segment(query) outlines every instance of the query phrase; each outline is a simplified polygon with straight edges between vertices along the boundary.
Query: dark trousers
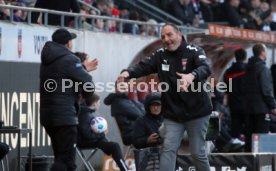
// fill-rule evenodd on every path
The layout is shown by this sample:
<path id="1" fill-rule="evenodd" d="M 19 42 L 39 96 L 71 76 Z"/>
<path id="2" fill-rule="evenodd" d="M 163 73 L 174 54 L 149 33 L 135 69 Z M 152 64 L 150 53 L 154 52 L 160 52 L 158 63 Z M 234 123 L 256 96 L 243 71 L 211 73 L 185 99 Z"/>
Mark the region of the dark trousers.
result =
<path id="1" fill-rule="evenodd" d="M 82 141 L 82 144 L 78 145 L 82 148 L 98 148 L 102 150 L 105 154 L 110 155 L 111 155 L 114 160 L 121 171 L 127 171 L 128 169 L 123 158 L 122 152 L 120 147 L 118 143 L 109 141 L 105 138 L 104 139 L 97 142 L 93 141 L 89 141 L 89 140 Z"/>
<path id="2" fill-rule="evenodd" d="M 123 158 L 121 150 L 119 145 L 117 144 L 119 143 L 112 142 L 103 141 L 99 142 L 97 146 L 98 146 L 98 148 L 102 150 L 105 154 L 110 155 L 112 155 L 112 157 L 120 169 L 122 171 L 127 171 L 128 169 Z"/>
<path id="3" fill-rule="evenodd" d="M 248 114 L 246 117 L 246 138 L 245 151 L 247 152 L 251 152 L 252 142 L 252 134 L 255 133 L 268 133 L 269 131 L 269 125 L 270 127 L 269 121 L 265 120 L 266 114 Z"/>
<path id="4" fill-rule="evenodd" d="M 77 127 L 76 125 L 74 126 L 63 126 L 49 127 L 45 127 L 46 131 L 50 137 L 54 154 L 55 159 L 51 169 L 51 171 L 75 171 L 76 167 L 75 161 L 76 157 L 76 153 L 77 133 Z"/>
<path id="5" fill-rule="evenodd" d="M 246 114 L 236 111 L 231 111 L 231 134 L 233 138 L 239 138 L 241 134 L 243 134 L 244 129 L 245 125 L 245 120 L 244 115 Z"/>

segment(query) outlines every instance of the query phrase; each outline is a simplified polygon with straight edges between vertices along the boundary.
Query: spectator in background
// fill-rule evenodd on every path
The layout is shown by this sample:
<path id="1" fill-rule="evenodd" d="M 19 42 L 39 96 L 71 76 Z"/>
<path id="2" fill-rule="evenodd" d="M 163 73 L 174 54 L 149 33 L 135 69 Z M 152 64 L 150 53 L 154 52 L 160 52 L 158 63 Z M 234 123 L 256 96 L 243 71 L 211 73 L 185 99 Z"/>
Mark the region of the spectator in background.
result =
<path id="1" fill-rule="evenodd" d="M 91 125 L 90 127 L 91 122 L 95 117 L 93 114 L 99 109 L 100 105 L 100 97 L 96 94 L 94 92 L 94 94 L 86 98 L 84 103 L 81 104 L 81 108 L 80 113 L 78 116 L 79 121 L 78 128 L 78 147 L 85 148 L 97 148 L 101 149 L 104 153 L 108 155 L 112 155 L 112 157 L 121 171 L 128 171 L 128 167 L 127 167 L 123 158 L 122 152 L 120 147 L 118 143 L 109 141 L 108 140 L 105 134 L 107 133 L 96 133 L 91 130 Z"/>
<path id="2" fill-rule="evenodd" d="M 119 18 L 120 13 L 119 9 L 115 7 L 113 0 L 108 0 L 108 9 L 107 7 L 108 11 L 107 9 L 108 13 L 108 16 L 113 16 L 111 17 Z M 108 20 L 107 23 L 108 27 L 108 31 L 111 32 L 116 32 L 118 31 L 117 22 L 112 20 Z"/>
<path id="3" fill-rule="evenodd" d="M 16 2 L 22 3 L 26 6 L 29 7 L 33 7 L 35 4 L 36 0 L 19 0 Z"/>
<path id="4" fill-rule="evenodd" d="M 105 105 L 111 105 L 111 115 L 115 118 L 121 133 L 122 139 L 124 144 L 127 145 L 131 145 L 132 143 L 132 136 L 133 126 L 135 122 L 137 119 L 145 114 L 145 112 L 142 104 L 137 101 L 135 101 L 128 99 L 127 92 L 122 92 L 116 88 L 116 93 L 112 93 L 107 96 L 104 100 Z"/>
<path id="5" fill-rule="evenodd" d="M 251 0 L 250 3 L 250 8 L 249 13 L 248 11 L 251 20 L 250 20 L 251 22 L 249 26 L 250 29 L 256 29 L 266 31 L 270 31 L 270 17 L 269 19 L 270 14 L 270 10 L 266 11 L 265 12 L 261 10 L 261 4 L 260 0 Z"/>
<path id="6" fill-rule="evenodd" d="M 23 11 L 19 9 L 18 10 L 14 10 L 14 21 L 17 22 L 24 22 L 26 17 L 26 13 Z"/>
<path id="7" fill-rule="evenodd" d="M 170 4 L 171 4 L 173 0 L 164 0 L 160 1 L 161 8 L 165 11 L 170 13 Z"/>
<path id="8" fill-rule="evenodd" d="M 263 1 L 260 6 L 261 12 L 262 14 L 260 15 L 266 15 L 261 27 L 261 30 L 265 31 L 269 31 L 273 30 L 271 28 L 272 17 L 269 3 L 265 1 Z"/>
<path id="9" fill-rule="evenodd" d="M 86 5 L 82 4 L 80 5 L 81 9 L 80 13 L 82 14 L 89 15 L 96 15 L 96 11 L 95 11 Z M 81 17 L 82 27 L 86 29 L 92 29 L 92 20 L 88 18 L 85 17 Z M 90 0 L 85 0 L 84 2 L 89 5 L 92 6 L 92 1 Z"/>
<path id="10" fill-rule="evenodd" d="M 209 22 L 213 22 L 214 20 L 214 16 L 213 12 L 212 7 L 216 2 L 211 0 L 192 0 L 193 4 L 194 4 L 195 1 L 197 5 L 193 5 L 193 6 L 195 10 L 195 14 L 199 17 L 200 23 Z"/>
<path id="11" fill-rule="evenodd" d="M 149 24 L 154 24 L 154 25 L 150 25 L 144 26 L 146 25 L 141 26 L 140 30 L 141 34 L 141 35 L 156 36 L 158 35 L 157 30 L 158 27 L 157 26 L 153 26 L 158 24 L 156 20 L 152 19 L 150 19 L 146 22 Z"/>
<path id="12" fill-rule="evenodd" d="M 271 20 L 270 27 L 272 31 L 275 31 L 276 29 L 276 1 L 272 1 L 270 6 L 271 10 L 271 17 L 270 15 Z"/>
<path id="13" fill-rule="evenodd" d="M 240 0 L 227 0 L 223 3 L 222 8 L 222 14 L 225 21 L 229 22 L 229 25 L 233 27 L 243 27 L 244 24 L 241 15 L 239 13 L 238 9 L 240 2 Z"/>
<path id="14" fill-rule="evenodd" d="M 98 9 L 100 10 L 102 16 L 103 15 L 108 15 L 108 2 L 110 1 L 106 0 L 98 0 L 92 5 L 94 6 Z"/>
<path id="15" fill-rule="evenodd" d="M 270 6 L 268 2 L 264 1 L 262 1 L 260 5 L 260 9 L 262 13 L 265 12 L 269 11 L 270 10 Z"/>
<path id="16" fill-rule="evenodd" d="M 170 13 L 177 18 L 183 22 L 183 24 L 188 25 L 197 26 L 195 27 L 199 26 L 199 18 L 196 17 L 194 11 L 193 6 L 192 8 L 191 0 L 176 0 L 172 2 L 171 7 Z"/>
<path id="17" fill-rule="evenodd" d="M 137 24 L 127 23 L 124 24 L 123 33 L 128 33 L 133 34 L 135 35 L 140 34 L 139 27 Z M 130 11 L 129 16 L 129 20 L 133 20 L 138 21 L 140 20 L 140 16 L 138 12 L 136 11 Z"/>
<path id="18" fill-rule="evenodd" d="M 84 2 L 91 6 L 93 6 L 93 4 L 97 1 L 95 0 L 84 0 Z"/>
<path id="19" fill-rule="evenodd" d="M 37 0 L 36 5 L 35 3 L 35 8 L 40 8 L 52 10 L 67 12 L 69 12 L 71 11 L 75 13 L 80 13 L 80 8 L 79 4 L 77 0 L 57 0 L 59 1 L 53 0 Z M 60 15 L 48 14 L 48 24 L 51 25 L 60 25 L 61 23 L 61 19 Z M 38 23 L 39 13 L 33 12 L 32 15 L 32 22 L 34 23 Z M 67 26 L 69 26 L 71 21 L 73 20 L 73 19 L 69 17 L 65 17 L 64 21 L 64 25 Z M 42 23 L 44 23 L 44 18 L 42 18 Z"/>
<path id="20" fill-rule="evenodd" d="M 251 149 L 251 137 L 253 133 L 269 133 L 269 120 L 268 122 L 270 112 L 276 115 L 276 103 L 273 94 L 273 88 L 271 74 L 269 70 L 266 66 L 265 62 L 267 54 L 267 47 L 263 44 L 255 44 L 253 47 L 253 57 L 249 59 L 248 64 L 246 68 L 245 82 L 245 86 L 244 91 L 245 91 L 246 113 L 246 146 L 245 150 L 250 153 Z"/>
<path id="21" fill-rule="evenodd" d="M 107 23 L 102 19 L 95 19 L 92 30 L 95 31 L 99 32 L 103 32 L 106 31 L 105 27 L 106 27 L 105 23 Z"/>
<path id="22" fill-rule="evenodd" d="M 145 107 L 146 114 L 136 120 L 134 125 L 133 132 L 133 144 L 137 149 L 155 146 L 162 144 L 162 138 L 160 137 L 159 130 L 160 127 L 162 122 L 161 109 L 161 97 L 160 93 L 152 93 L 148 95 L 147 94 L 145 101 L 144 107 Z"/>
<path id="23" fill-rule="evenodd" d="M 0 19 L 3 20 L 9 20 L 10 16 L 10 10 L 5 8 L 0 8 Z M 0 4 L 5 5 L 7 5 L 5 1 L 4 0 L 0 0 Z"/>
<path id="24" fill-rule="evenodd" d="M 228 100 L 228 104 L 230 109 L 231 119 L 231 133 L 232 137 L 236 138 L 240 138 L 241 134 L 244 134 L 245 120 L 245 112 L 246 114 L 245 105 L 245 99 L 243 90 L 244 80 L 245 73 L 246 67 L 245 61 L 247 57 L 247 54 L 245 50 L 241 48 L 234 51 L 236 62 L 235 61 L 229 69 L 227 69 L 224 75 L 224 80 L 227 85 L 232 85 L 232 92 L 228 91 L 227 94 Z"/>
<path id="25" fill-rule="evenodd" d="M 129 8 L 126 4 L 122 3 L 124 4 L 120 4 L 119 9 L 120 11 L 119 18 L 126 19 L 130 18 L 129 17 Z"/>

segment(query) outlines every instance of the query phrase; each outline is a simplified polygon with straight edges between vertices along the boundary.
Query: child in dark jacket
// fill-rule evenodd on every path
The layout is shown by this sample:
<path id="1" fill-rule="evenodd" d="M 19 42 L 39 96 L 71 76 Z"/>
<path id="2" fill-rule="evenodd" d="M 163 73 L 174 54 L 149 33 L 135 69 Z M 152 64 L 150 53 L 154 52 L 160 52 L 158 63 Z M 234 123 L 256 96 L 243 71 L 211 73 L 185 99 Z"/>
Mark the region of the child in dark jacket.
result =
<path id="1" fill-rule="evenodd" d="M 161 110 L 161 97 L 160 93 L 152 93 L 146 96 L 144 107 L 145 105 L 146 114 L 143 116 L 137 119 L 134 125 L 133 134 L 133 145 L 138 149 L 149 147 L 157 146 L 161 144 L 162 143 L 162 139 L 159 134 L 159 129 L 161 125 L 162 121 Z"/>
<path id="2" fill-rule="evenodd" d="M 94 93 L 90 98 L 89 96 L 81 106 L 81 110 L 79 115 L 78 136 L 78 147 L 83 148 L 97 148 L 101 149 L 104 153 L 108 155 L 112 155 L 112 157 L 120 169 L 122 171 L 126 171 L 129 169 L 128 168 L 125 163 L 119 144 L 115 142 L 108 141 L 105 135 L 105 133 L 100 133 L 100 134 L 92 132 L 90 125 L 90 121 L 94 118 L 93 113 L 98 110 L 98 109 L 100 105 L 100 100 L 99 96 Z"/>

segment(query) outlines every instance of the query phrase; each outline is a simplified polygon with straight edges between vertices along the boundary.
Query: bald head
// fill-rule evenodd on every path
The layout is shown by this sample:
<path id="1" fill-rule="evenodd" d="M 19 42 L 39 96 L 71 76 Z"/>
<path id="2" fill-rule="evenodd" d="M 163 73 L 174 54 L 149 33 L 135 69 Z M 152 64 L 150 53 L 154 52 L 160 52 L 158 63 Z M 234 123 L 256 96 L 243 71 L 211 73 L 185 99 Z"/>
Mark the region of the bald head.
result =
<path id="1" fill-rule="evenodd" d="M 258 43 L 254 45 L 252 49 L 254 56 L 259 58 L 263 60 L 267 59 L 266 58 L 267 49 L 265 45 L 260 43 Z"/>

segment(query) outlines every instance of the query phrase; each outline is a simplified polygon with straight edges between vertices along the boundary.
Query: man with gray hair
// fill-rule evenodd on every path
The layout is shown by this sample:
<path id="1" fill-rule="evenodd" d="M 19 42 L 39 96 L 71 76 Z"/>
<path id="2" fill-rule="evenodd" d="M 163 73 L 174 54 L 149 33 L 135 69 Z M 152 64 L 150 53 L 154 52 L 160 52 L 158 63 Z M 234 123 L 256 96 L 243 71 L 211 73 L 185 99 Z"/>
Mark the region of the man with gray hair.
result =
<path id="1" fill-rule="evenodd" d="M 175 171 L 176 155 L 185 131 L 187 131 L 190 144 L 190 150 L 194 165 L 198 171 L 210 171 L 209 163 L 205 146 L 205 139 L 209 121 L 209 115 L 211 114 L 212 108 L 211 101 L 207 91 L 203 87 L 207 79 L 211 72 L 207 58 L 203 49 L 194 45 L 188 44 L 175 24 L 167 23 L 162 27 L 161 34 L 161 38 L 164 48 L 161 48 L 156 51 L 149 57 L 141 61 L 137 64 L 126 69 L 121 73 L 117 79 L 118 83 L 125 81 L 125 79 L 136 78 L 154 73 L 157 73 L 161 83 L 166 83 L 169 87 L 168 91 L 162 93 L 161 99 L 162 103 L 162 113 L 164 116 L 164 140 L 160 160 L 160 171 Z M 195 90 L 203 90 L 201 91 L 193 91 L 191 87 L 192 83 Z"/>

